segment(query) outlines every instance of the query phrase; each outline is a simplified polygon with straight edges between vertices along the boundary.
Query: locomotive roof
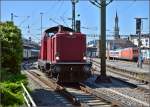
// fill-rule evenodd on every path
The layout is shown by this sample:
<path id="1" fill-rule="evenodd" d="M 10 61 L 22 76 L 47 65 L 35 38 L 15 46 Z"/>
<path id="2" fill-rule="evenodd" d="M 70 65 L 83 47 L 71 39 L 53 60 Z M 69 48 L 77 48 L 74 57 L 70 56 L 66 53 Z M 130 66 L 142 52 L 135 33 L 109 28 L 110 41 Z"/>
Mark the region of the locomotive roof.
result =
<path id="1" fill-rule="evenodd" d="M 56 33 L 60 31 L 64 31 L 73 32 L 73 29 L 72 29 L 68 27 L 66 27 L 62 25 L 57 25 L 59 26 L 51 27 L 45 30 L 46 33 Z"/>

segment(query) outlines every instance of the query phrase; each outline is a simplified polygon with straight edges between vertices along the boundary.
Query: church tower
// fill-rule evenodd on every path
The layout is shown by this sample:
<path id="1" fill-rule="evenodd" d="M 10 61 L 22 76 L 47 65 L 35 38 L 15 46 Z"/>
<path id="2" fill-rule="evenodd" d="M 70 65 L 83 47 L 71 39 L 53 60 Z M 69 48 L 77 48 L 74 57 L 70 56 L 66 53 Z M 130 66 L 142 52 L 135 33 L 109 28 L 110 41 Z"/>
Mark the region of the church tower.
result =
<path id="1" fill-rule="evenodd" d="M 119 39 L 120 38 L 119 31 L 118 21 L 119 22 L 118 16 L 116 11 L 115 23 L 114 34 L 114 39 Z"/>

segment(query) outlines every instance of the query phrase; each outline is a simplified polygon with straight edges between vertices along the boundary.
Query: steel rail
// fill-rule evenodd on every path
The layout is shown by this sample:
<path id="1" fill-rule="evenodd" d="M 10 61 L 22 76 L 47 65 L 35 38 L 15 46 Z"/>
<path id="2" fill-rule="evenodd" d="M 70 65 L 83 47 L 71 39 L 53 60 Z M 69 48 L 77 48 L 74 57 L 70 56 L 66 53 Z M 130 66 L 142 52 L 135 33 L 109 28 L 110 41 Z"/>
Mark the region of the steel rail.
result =
<path id="1" fill-rule="evenodd" d="M 41 77 L 39 74 L 34 72 L 28 71 L 28 73 L 29 73 L 33 76 L 37 78 L 42 82 L 47 85 L 47 86 L 51 88 L 55 91 L 61 94 L 66 97 L 69 101 L 71 101 L 72 104 L 80 106 L 78 105 L 81 105 L 79 101 L 74 97 L 76 96 L 74 96 L 68 92 L 67 91 L 65 88 L 58 84 L 57 83 L 55 80 Z"/>
<path id="2" fill-rule="evenodd" d="M 82 85 L 80 87 L 82 91 L 84 91 L 93 95 L 106 101 L 111 102 L 111 106 L 114 107 L 127 107 L 129 106 L 124 103 L 121 103 L 115 99 L 113 98 L 111 98 L 108 96 L 95 90 L 94 90 L 88 86 L 83 84 L 84 83 L 79 83 Z"/>
<path id="3" fill-rule="evenodd" d="M 145 81 L 147 82 L 142 82 L 144 81 L 140 79 L 140 80 L 135 77 L 132 77 L 131 75 L 123 73 L 121 71 L 111 68 L 106 68 L 108 72 L 109 72 L 122 76 L 126 78 L 140 82 L 147 84 L 150 82 Z M 116 77 L 112 76 L 110 77 L 113 78 L 122 82 L 131 86 L 139 88 L 140 90 L 149 91 L 149 88 L 141 87 L 143 86 L 138 86 L 134 84 L 131 82 L 125 81 Z M 96 68 L 92 68 L 93 72 L 98 69 L 96 69 Z M 100 65 L 95 64 L 95 66 L 99 67 Z"/>
<path id="4" fill-rule="evenodd" d="M 118 103 L 114 103 L 110 102 L 111 101 L 107 99 L 107 100 L 102 97 L 104 96 L 99 97 L 101 96 L 98 97 L 95 93 L 94 95 L 93 92 L 95 90 L 91 91 L 92 89 L 91 90 L 87 89 L 87 86 L 86 86 L 81 83 L 79 83 L 78 86 L 74 87 L 76 90 L 77 88 L 76 92 L 80 93 L 80 91 L 85 93 L 85 95 L 88 94 L 92 97 L 93 95 L 94 98 L 98 98 L 100 103 L 102 102 L 106 105 L 109 106 L 110 104 L 111 107 L 115 107 L 113 106 L 118 107 L 125 107 L 123 106 L 118 106 L 119 104 Z M 78 100 L 81 99 L 77 96 L 75 96 L 72 94 L 76 99 L 77 103 L 82 107 L 90 107 L 90 105 L 86 102 L 82 101 L 84 100 Z M 70 90 L 65 89 L 69 92 L 67 93 L 72 93 L 68 91 Z M 93 105 L 94 107 L 94 104 Z"/>
<path id="5" fill-rule="evenodd" d="M 107 65 L 107 67 L 108 71 L 121 75 L 126 77 L 130 79 L 133 79 L 140 82 L 147 84 L 149 83 L 149 78 L 148 74 L 144 73 L 137 72 L 133 72 L 123 69 L 117 68 L 113 66 Z M 100 65 L 100 62 L 94 60 L 90 60 L 94 63 L 97 63 L 93 65 L 100 67 L 99 63 Z"/>
<path id="6" fill-rule="evenodd" d="M 84 107 L 88 107 L 89 105 L 85 102 L 78 99 L 78 97 L 73 94 L 66 89 L 67 88 L 63 86 L 58 84 L 55 80 L 47 78 L 45 78 L 41 76 L 35 72 L 28 71 L 28 73 L 29 73 L 33 76 L 34 76 L 39 79 L 39 80 L 45 84 L 49 87 L 50 87 L 56 91 L 57 92 L 61 94 L 66 97 L 69 101 L 71 101 L 72 104 L 78 106 Z M 103 99 L 104 102 L 106 103 L 106 102 L 108 103 L 109 101 L 113 101 L 111 100 L 107 101 L 109 99 L 107 98 L 104 99 L 103 97 L 105 96 L 103 95 L 98 95 L 100 94 L 93 91 L 91 90 L 93 89 L 86 89 L 86 87 L 81 85 L 79 85 L 80 89 L 79 90 L 90 94 L 96 98 L 101 99 Z M 113 107 L 117 105 L 117 106 L 120 105 L 122 105 L 118 103 L 118 102 L 113 100 L 114 101 L 109 103 L 109 104 Z M 119 107 L 123 107 L 125 106 L 120 106 Z M 94 93 L 96 94 L 93 94 Z"/>
<path id="7" fill-rule="evenodd" d="M 145 102 L 141 101 L 140 100 L 133 97 L 131 97 L 127 95 L 125 95 L 114 90 L 110 89 L 108 90 L 111 92 L 117 94 L 124 97 L 132 100 L 136 102 L 137 103 L 141 104 L 146 107 L 149 107 L 149 104 Z M 115 77 L 111 77 L 118 80 L 124 83 L 136 88 L 137 90 L 142 91 L 145 93 L 149 93 L 149 89 L 143 88 L 145 87 L 138 86 L 134 84 L 123 80 Z M 122 75 L 124 74 L 114 72 L 116 74 L 121 75 L 127 77 L 129 76 L 126 75 Z M 109 70 L 107 71 L 111 70 L 111 71 L 110 72 L 112 72 L 112 70 L 112 69 L 109 68 Z M 95 65 L 99 67 L 101 65 Z M 131 77 L 130 77 L 130 78 L 134 79 Z M 94 68 L 93 67 L 93 69 L 94 69 Z M 108 69 L 108 68 L 107 68 L 107 69 Z"/>

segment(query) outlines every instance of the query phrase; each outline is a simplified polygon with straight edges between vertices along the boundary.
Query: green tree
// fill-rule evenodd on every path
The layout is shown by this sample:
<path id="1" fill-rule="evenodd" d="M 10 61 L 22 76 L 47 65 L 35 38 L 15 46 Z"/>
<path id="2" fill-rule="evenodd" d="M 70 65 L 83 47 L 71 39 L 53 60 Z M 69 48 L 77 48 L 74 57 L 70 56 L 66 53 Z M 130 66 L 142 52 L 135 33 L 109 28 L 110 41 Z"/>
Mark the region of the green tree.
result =
<path id="1" fill-rule="evenodd" d="M 1 64 L 2 68 L 4 68 L 13 73 L 19 73 L 21 69 L 21 63 L 23 55 L 23 50 L 21 34 L 21 30 L 15 26 L 13 22 L 3 22 L 5 23 L 0 23 L 0 34 L 1 50 Z"/>

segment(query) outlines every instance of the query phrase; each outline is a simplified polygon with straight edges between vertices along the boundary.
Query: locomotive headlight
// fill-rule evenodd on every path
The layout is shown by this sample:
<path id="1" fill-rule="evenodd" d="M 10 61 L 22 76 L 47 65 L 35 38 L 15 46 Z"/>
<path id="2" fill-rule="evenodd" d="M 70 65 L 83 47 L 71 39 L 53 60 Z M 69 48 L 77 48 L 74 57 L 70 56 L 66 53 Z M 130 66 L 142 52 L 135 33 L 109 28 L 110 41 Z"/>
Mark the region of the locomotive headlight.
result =
<path id="1" fill-rule="evenodd" d="M 60 59 L 59 56 L 56 56 L 56 60 L 59 60 Z"/>
<path id="2" fill-rule="evenodd" d="M 69 36 L 70 34 L 72 37 L 73 33 L 74 32 L 69 32 Z"/>
<path id="3" fill-rule="evenodd" d="M 83 58 L 83 60 L 86 60 L 87 59 L 85 55 Z"/>
<path id="4" fill-rule="evenodd" d="M 60 54 L 59 52 L 56 52 L 55 56 L 56 60 L 60 60 L 60 56 L 59 58 Z"/>

